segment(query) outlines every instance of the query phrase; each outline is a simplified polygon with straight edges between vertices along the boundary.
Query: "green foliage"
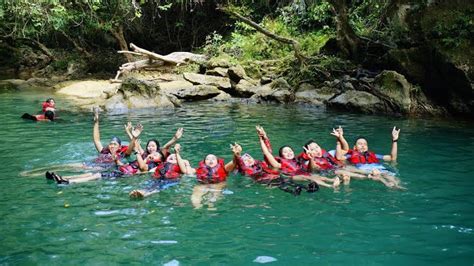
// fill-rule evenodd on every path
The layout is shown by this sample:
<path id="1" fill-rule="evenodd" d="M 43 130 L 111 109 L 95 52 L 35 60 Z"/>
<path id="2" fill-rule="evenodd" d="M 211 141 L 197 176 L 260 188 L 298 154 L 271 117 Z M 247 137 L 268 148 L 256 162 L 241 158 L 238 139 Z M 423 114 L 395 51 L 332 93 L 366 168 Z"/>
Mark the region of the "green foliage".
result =
<path id="1" fill-rule="evenodd" d="M 438 19 L 434 21 L 434 25 L 429 33 L 429 37 L 432 39 L 436 39 L 440 40 L 440 43 L 446 47 L 452 48 L 453 47 L 457 47 L 461 44 L 463 39 L 466 40 L 472 40 L 472 36 L 474 36 L 474 10 L 465 10 L 462 12 L 454 12 L 454 11 L 449 14 L 449 19 Z"/>
<path id="2" fill-rule="evenodd" d="M 221 50 L 220 49 L 221 45 L 223 45 L 223 36 L 214 31 L 211 35 L 206 36 L 205 47 L 204 45 L 203 51 L 207 56 L 211 57 L 218 56 Z"/>
<path id="3" fill-rule="evenodd" d="M 301 8 L 301 6 L 295 4 L 295 2 L 287 6 L 283 7 L 279 9 L 280 17 L 285 23 L 293 27 L 297 28 L 301 31 L 307 31 L 322 30 L 329 31 L 333 21 L 333 15 L 330 9 L 330 4 L 325 1 L 316 1 L 319 3 L 314 3 L 305 9 Z"/>

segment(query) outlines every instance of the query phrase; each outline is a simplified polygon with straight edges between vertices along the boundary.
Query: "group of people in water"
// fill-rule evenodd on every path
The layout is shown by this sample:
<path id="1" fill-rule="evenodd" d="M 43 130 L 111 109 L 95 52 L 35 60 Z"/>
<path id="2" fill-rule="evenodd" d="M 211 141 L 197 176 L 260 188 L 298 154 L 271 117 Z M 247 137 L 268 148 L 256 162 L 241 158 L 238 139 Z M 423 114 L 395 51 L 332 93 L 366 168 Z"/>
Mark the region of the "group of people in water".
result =
<path id="1" fill-rule="evenodd" d="M 326 151 L 314 139 L 307 142 L 300 153 L 296 154 L 292 147 L 286 145 L 279 148 L 278 153 L 274 155 L 270 139 L 263 127 L 256 125 L 256 132 L 264 160 L 257 160 L 252 155 L 243 152 L 243 147 L 237 143 L 231 144 L 232 160 L 226 163 L 223 159 L 213 154 L 207 154 L 195 169 L 188 160 L 183 159 L 181 155 L 181 145 L 177 143 L 183 134 L 183 128 L 178 128 L 172 139 L 162 146 L 156 138 L 148 140 L 144 150 L 141 145 L 140 136 L 144 128 L 140 123 L 133 127 L 129 121 L 124 127 L 129 140 L 129 145 L 123 145 L 120 138 L 113 136 L 105 147 L 100 141 L 99 118 L 99 108 L 94 108 L 93 141 L 99 155 L 92 163 L 82 164 L 90 170 L 83 174 L 67 176 L 62 176 L 54 172 L 47 171 L 45 175 L 47 179 L 53 180 L 59 184 L 68 184 L 85 182 L 105 178 L 116 178 L 152 172 L 152 182 L 144 189 L 133 190 L 129 194 L 131 198 L 143 198 L 178 184 L 182 176 L 195 175 L 199 184 L 194 187 L 191 200 L 195 208 L 203 207 L 203 198 L 208 194 L 207 206 L 212 207 L 214 203 L 222 194 L 229 174 L 235 171 L 261 184 L 278 188 L 298 196 L 302 191 L 315 192 L 321 187 L 336 189 L 342 185 L 348 185 L 352 179 L 367 179 L 377 181 L 391 188 L 403 188 L 400 184 L 400 180 L 383 166 L 382 161 L 396 161 L 400 129 L 394 127 L 392 131 L 392 147 L 389 155 L 380 155 L 370 151 L 367 140 L 362 137 L 357 138 L 351 149 L 345 138 L 343 128 L 339 126 L 330 133 L 336 138 L 336 151 Z M 43 106 L 43 112 L 54 111 L 54 100 L 48 99 Z M 136 156 L 135 160 L 130 161 L 132 153 Z"/>

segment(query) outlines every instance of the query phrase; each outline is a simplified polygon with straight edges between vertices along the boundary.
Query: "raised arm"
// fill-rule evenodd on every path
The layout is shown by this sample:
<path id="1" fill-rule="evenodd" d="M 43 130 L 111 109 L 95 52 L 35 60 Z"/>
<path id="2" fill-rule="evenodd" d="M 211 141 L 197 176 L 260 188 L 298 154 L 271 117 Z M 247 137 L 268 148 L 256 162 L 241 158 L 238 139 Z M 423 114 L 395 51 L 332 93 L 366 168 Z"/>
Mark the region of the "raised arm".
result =
<path id="1" fill-rule="evenodd" d="M 347 141 L 345 139 L 343 135 L 343 130 L 341 126 L 340 125 L 337 129 L 333 129 L 333 132 L 330 134 L 337 138 L 336 147 L 336 159 L 341 161 L 346 159 L 345 154 L 347 154 L 347 153 L 349 149 L 349 145 Z"/>
<path id="2" fill-rule="evenodd" d="M 126 133 L 129 138 L 129 140 L 132 140 L 133 137 L 131 132 L 133 128 L 132 125 L 132 123 L 130 122 L 126 122 L 128 123 L 124 125 L 124 128 Z"/>
<path id="3" fill-rule="evenodd" d="M 98 107 L 94 107 L 93 112 L 94 112 L 94 116 L 93 135 L 93 141 L 96 148 L 98 152 L 101 152 L 103 148 L 103 147 L 100 141 L 99 121 L 99 109 Z"/>
<path id="4" fill-rule="evenodd" d="M 133 140 L 134 144 L 133 146 L 136 156 L 136 158 L 140 171 L 145 172 L 149 171 L 148 166 L 145 161 L 141 154 L 139 149 L 140 145 L 140 140 L 136 139 Z M 129 147 L 133 145 L 131 144 L 131 145 Z"/>
<path id="5" fill-rule="evenodd" d="M 314 158 L 314 154 L 304 146 L 303 147 L 303 148 L 305 152 L 309 159 L 308 171 L 309 170 L 311 172 L 317 170 L 321 170 L 321 167 L 320 167 L 315 163 Z"/>
<path id="6" fill-rule="evenodd" d="M 189 171 L 188 170 L 186 166 L 184 161 L 183 160 L 180 155 L 180 151 L 181 147 L 180 144 L 175 144 L 174 149 L 176 157 L 176 160 L 181 172 L 184 174 L 191 174 L 187 172 Z"/>
<path id="7" fill-rule="evenodd" d="M 163 146 L 162 145 L 161 151 L 165 156 L 166 158 L 169 153 L 169 150 L 171 146 L 175 144 L 182 136 L 183 132 L 183 128 L 178 128 L 172 139 L 169 141 Z"/>
<path id="8" fill-rule="evenodd" d="M 242 149 L 242 148 L 239 144 L 235 142 L 234 144 L 230 144 L 230 147 L 232 151 L 233 155 L 234 163 L 237 163 L 239 160 L 241 155 Z"/>
<path id="9" fill-rule="evenodd" d="M 281 168 L 281 164 L 275 159 L 271 152 L 271 148 L 269 140 L 265 132 L 262 127 L 258 126 L 256 127 L 259 137 L 260 145 L 264 156 L 268 163 L 273 167 L 277 168 Z"/>
<path id="10" fill-rule="evenodd" d="M 131 135 L 132 137 L 130 143 L 130 144 L 125 152 L 125 155 L 128 156 L 132 153 L 133 150 L 135 150 L 135 146 L 137 143 L 136 141 L 143 130 L 143 127 L 139 122 L 136 127 L 131 131 Z M 138 152 L 140 152 L 141 148 L 140 144 L 139 146 L 138 144 Z"/>
<path id="11" fill-rule="evenodd" d="M 398 144 L 397 144 L 399 136 L 400 130 L 401 129 L 396 130 L 398 129 L 394 126 L 394 127 L 392 130 L 392 146 L 390 155 L 384 155 L 383 158 L 384 161 L 395 161 L 397 160 L 398 150 Z"/>

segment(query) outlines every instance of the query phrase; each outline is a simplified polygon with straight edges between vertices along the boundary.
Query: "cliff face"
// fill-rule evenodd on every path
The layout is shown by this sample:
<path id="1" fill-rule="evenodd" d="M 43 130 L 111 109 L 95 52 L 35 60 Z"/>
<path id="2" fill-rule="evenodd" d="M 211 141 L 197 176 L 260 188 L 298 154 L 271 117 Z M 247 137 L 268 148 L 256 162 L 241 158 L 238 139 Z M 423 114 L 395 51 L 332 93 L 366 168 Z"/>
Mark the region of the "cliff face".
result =
<path id="1" fill-rule="evenodd" d="M 435 104 L 445 108 L 451 113 L 472 116 L 474 108 L 473 86 L 474 74 L 473 66 L 474 60 L 473 44 L 474 40 L 474 2 L 462 0 L 452 0 L 450 1 L 431 1 L 425 8 L 417 8 L 409 3 L 399 6 L 405 13 L 404 17 L 399 15 L 401 11 L 394 15 L 399 21 L 398 25 L 406 32 L 407 38 L 411 43 L 407 46 L 389 51 L 387 58 L 387 64 L 394 69 L 406 76 L 409 81 L 420 86 L 425 95 L 432 100 Z"/>

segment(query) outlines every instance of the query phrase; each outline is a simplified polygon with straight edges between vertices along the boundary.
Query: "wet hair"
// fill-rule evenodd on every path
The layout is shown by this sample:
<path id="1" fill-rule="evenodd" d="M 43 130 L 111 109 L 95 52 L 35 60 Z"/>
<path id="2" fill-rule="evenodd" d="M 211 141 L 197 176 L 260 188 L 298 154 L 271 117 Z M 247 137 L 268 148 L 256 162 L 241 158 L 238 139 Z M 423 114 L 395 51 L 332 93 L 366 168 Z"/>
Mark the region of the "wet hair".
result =
<path id="1" fill-rule="evenodd" d="M 115 136 L 113 136 L 110 141 L 109 143 L 113 141 L 117 142 L 121 147 L 121 142 L 120 138 L 119 138 Z"/>
<path id="2" fill-rule="evenodd" d="M 357 142 L 357 141 L 361 139 L 363 139 L 367 141 L 365 142 L 369 142 L 366 140 L 368 139 L 363 136 L 358 136 L 355 141 L 354 144 L 355 146 Z"/>
<path id="3" fill-rule="evenodd" d="M 52 121 L 54 120 L 54 117 L 55 115 L 53 111 L 46 111 L 44 115 L 45 115 L 46 118 Z"/>
<path id="4" fill-rule="evenodd" d="M 279 156 L 283 158 L 283 154 L 282 153 L 283 149 L 288 147 L 289 148 L 292 150 L 294 149 L 290 146 L 286 145 L 285 145 L 281 147 L 280 146 L 279 153 L 278 151 Z"/>
<path id="5" fill-rule="evenodd" d="M 148 146 L 150 142 L 155 142 L 155 143 L 157 147 L 157 151 L 160 151 L 160 144 L 158 140 L 154 139 L 150 139 L 150 141 L 149 139 L 146 145 L 146 149 L 148 152 L 147 148 L 148 150 Z"/>
<path id="6" fill-rule="evenodd" d="M 313 140 L 311 138 L 310 140 L 306 142 L 303 146 L 304 148 L 308 149 L 309 145 L 312 143 L 318 144 Z"/>
<path id="7" fill-rule="evenodd" d="M 49 103 L 53 100 L 54 102 L 54 99 L 53 98 L 49 98 L 45 101 Z"/>

